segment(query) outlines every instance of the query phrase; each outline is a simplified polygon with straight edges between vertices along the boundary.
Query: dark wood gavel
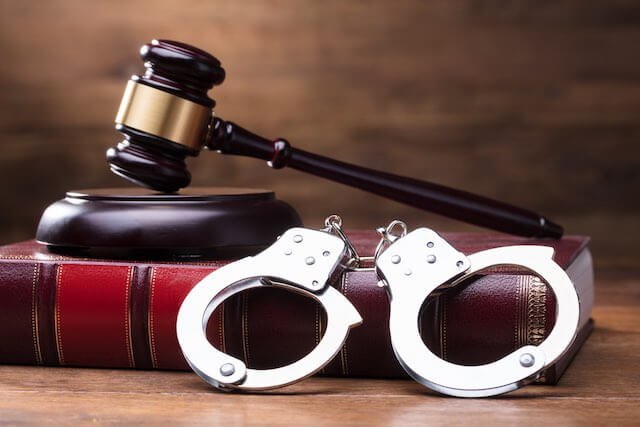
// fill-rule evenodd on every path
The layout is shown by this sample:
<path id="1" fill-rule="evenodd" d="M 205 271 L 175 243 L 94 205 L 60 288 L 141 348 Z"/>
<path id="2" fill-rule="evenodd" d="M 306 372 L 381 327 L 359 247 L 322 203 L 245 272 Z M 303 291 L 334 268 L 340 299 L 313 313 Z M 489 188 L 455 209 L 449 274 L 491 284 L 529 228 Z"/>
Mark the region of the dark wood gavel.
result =
<path id="1" fill-rule="evenodd" d="M 278 169 L 286 166 L 351 186 L 416 207 L 462 221 L 500 231 L 528 237 L 562 237 L 562 227 L 531 211 L 467 192 L 423 181 L 350 164 L 294 148 L 284 139 L 270 140 L 252 133 L 235 124 L 213 116 L 215 101 L 207 96 L 208 90 L 222 83 L 226 74 L 217 58 L 199 49 L 176 41 L 154 40 L 142 47 L 140 54 L 147 72 L 141 76 L 133 76 L 128 83 L 116 120 L 116 129 L 125 135 L 125 140 L 107 151 L 107 160 L 113 172 L 136 184 L 163 192 L 174 192 L 189 185 L 191 178 L 184 161 L 187 156 L 197 156 L 203 147 L 220 153 L 248 156 L 266 160 L 271 167 Z"/>

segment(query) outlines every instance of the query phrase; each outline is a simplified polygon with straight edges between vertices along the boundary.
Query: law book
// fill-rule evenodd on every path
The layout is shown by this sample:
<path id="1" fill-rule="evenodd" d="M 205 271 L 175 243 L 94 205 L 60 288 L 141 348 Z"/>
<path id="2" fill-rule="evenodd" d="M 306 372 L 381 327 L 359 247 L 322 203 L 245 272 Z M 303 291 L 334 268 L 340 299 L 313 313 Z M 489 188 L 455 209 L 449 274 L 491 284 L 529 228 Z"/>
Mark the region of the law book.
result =
<path id="1" fill-rule="evenodd" d="M 0 364 L 189 370 L 179 347 L 175 327 L 178 309 L 189 290 L 208 274 L 232 260 L 189 262 L 168 262 L 92 259 L 51 254 L 45 246 L 31 240 L 0 247 Z M 512 266 L 499 266 L 483 272 L 425 302 L 419 322 L 424 342 L 432 351 L 451 362 L 468 365 L 488 363 L 526 344 L 538 345 L 550 333 L 555 320 L 556 304 L 553 292 L 535 275 Z M 321 339 L 326 321 L 322 308 L 309 298 L 280 289 L 250 289 L 229 299 L 212 316 L 207 327 L 207 335 L 212 345 L 244 361 L 250 368 L 263 369 L 286 365 L 307 354 Z M 378 280 L 373 268 L 345 272 L 333 285 L 353 303 L 364 319 L 362 326 L 352 329 L 342 350 L 320 373 L 326 375 L 389 378 L 407 377 L 393 355 L 388 328 L 389 305 L 385 289 L 375 286 Z M 554 260 L 566 271 L 576 288 L 581 306 L 579 333 L 571 349 L 542 375 L 540 383 L 555 384 L 594 327 L 590 317 L 593 300 L 593 267 L 586 236 L 566 236 L 559 240 L 534 240 L 500 234 L 461 233 L 441 233 L 454 247 L 467 254 L 494 247 L 522 244 L 540 244 L 555 248 Z M 379 238 L 373 231 L 352 231 L 347 233 L 361 256 L 371 255 Z"/>

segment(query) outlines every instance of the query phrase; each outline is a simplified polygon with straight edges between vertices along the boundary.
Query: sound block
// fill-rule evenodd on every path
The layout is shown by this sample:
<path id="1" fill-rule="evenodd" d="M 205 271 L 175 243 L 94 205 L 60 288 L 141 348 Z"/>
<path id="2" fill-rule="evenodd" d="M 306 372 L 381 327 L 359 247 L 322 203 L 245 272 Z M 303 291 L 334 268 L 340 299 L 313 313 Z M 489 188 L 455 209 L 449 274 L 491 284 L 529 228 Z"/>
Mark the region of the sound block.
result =
<path id="1" fill-rule="evenodd" d="M 77 190 L 67 192 L 65 198 L 52 204 L 44 211 L 37 229 L 36 240 L 47 245 L 50 251 L 67 255 L 122 259 L 186 260 L 205 259 L 227 259 L 240 257 L 256 253 L 273 243 L 282 232 L 289 228 L 301 225 L 301 220 L 295 209 L 286 203 L 277 199 L 272 191 L 258 189 L 211 187 L 199 188 L 195 187 L 175 194 L 157 193 L 140 188 L 120 188 Z"/>

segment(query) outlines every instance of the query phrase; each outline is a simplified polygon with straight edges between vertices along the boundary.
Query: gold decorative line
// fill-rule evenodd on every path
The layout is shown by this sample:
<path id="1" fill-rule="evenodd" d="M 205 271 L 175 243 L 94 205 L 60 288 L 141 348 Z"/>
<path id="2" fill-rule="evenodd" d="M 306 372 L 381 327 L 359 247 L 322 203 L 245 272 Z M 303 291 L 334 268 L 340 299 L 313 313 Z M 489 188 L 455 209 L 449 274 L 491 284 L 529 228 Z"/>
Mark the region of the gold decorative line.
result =
<path id="1" fill-rule="evenodd" d="M 0 260 L 33 260 L 42 262 L 55 261 L 68 261 L 84 263 L 89 262 L 95 262 L 99 264 L 118 265 L 127 264 L 126 260 L 115 260 L 115 264 L 111 261 L 106 263 L 104 259 L 83 257 L 81 259 L 68 256 L 57 256 L 41 255 L 37 256 L 27 255 L 10 255 L 2 254 L 0 256 Z M 171 266 L 176 265 L 185 265 L 212 268 L 218 268 L 226 264 L 224 263 L 214 261 L 200 262 L 188 261 L 184 262 L 168 261 L 164 262 L 160 261 L 155 263 L 162 266 L 167 265 Z"/>
<path id="2" fill-rule="evenodd" d="M 340 352 L 341 358 L 342 372 L 344 376 L 347 376 L 349 371 L 348 366 L 347 341 L 346 340 Z M 346 298 L 348 291 L 348 284 L 349 286 L 348 277 L 348 273 L 345 272 L 341 277 L 341 291 Z"/>
<path id="3" fill-rule="evenodd" d="M 527 331 L 527 344 L 534 345 L 538 345 L 546 338 L 546 300 L 547 286 L 538 276 L 533 276 L 528 290 Z M 546 380 L 546 370 L 537 378 L 536 383 L 544 383 Z"/>
<path id="4" fill-rule="evenodd" d="M 36 363 L 40 365 L 42 364 L 42 359 L 40 346 L 39 333 L 38 301 L 37 289 L 37 285 L 40 273 L 40 264 L 36 263 L 34 267 L 32 285 L 32 311 L 31 315 L 32 327 L 32 332 L 34 347 L 34 351 L 36 359 Z"/>
<path id="5" fill-rule="evenodd" d="M 219 336 L 221 351 L 226 354 L 225 330 L 225 303 L 223 302 L 220 306 L 220 310 L 219 319 L 220 317 L 219 326 Z"/>
<path id="6" fill-rule="evenodd" d="M 517 324 L 519 333 L 517 345 L 518 348 L 522 346 L 526 345 L 527 333 L 528 295 L 529 282 L 532 276 L 517 276 L 519 283 L 519 290 L 517 297 L 518 298 L 519 310 L 518 314 L 519 318 Z"/>
<path id="7" fill-rule="evenodd" d="M 447 298 L 445 293 L 440 296 L 441 307 L 440 328 L 440 333 L 441 357 L 443 360 L 447 360 L 447 343 L 446 339 L 447 329 L 446 315 L 447 311 Z"/>
<path id="8" fill-rule="evenodd" d="M 62 283 L 62 279 L 63 265 L 59 265 L 57 268 L 56 281 L 56 291 L 54 307 L 54 326 L 56 338 L 56 346 L 58 357 L 58 361 L 61 366 L 65 364 L 62 345 L 61 319 L 60 312 L 60 306 Z"/>
<path id="9" fill-rule="evenodd" d="M 127 261 L 123 260 L 118 260 L 106 262 L 104 259 L 82 257 L 81 259 L 67 256 L 41 256 L 19 255 L 0 255 L 0 260 L 27 260 L 43 262 L 66 261 L 73 262 L 77 262 L 81 264 L 85 264 L 90 262 L 99 265 L 107 265 L 111 266 L 118 265 L 128 265 Z M 160 261 L 155 263 L 159 266 L 164 266 L 187 265 L 193 267 L 202 267 L 209 268 L 214 270 L 226 264 L 214 261 L 206 262 L 191 262 L 193 261 L 182 262 L 168 261 L 164 262 Z"/>
<path id="10" fill-rule="evenodd" d="M 131 330 L 131 318 L 130 295 L 131 284 L 133 277 L 133 267 L 129 266 L 127 270 L 127 275 L 125 287 L 125 330 L 127 353 L 128 360 L 130 369 L 135 367 L 135 361 L 133 353 L 132 337 Z"/>
<path id="11" fill-rule="evenodd" d="M 522 310 L 521 305 L 521 289 L 522 285 L 520 277 L 516 277 L 516 308 L 514 330 L 514 348 L 516 349 L 520 347 L 520 330 L 521 332 L 520 323 L 521 318 L 520 314 Z"/>
<path id="12" fill-rule="evenodd" d="M 318 339 L 318 344 L 321 339 L 322 339 L 323 335 L 323 330 L 322 315 L 323 311 L 322 307 L 318 304 L 316 304 L 316 305 L 318 312 L 318 332 L 319 330 Z"/>
<path id="13" fill-rule="evenodd" d="M 539 278 L 533 275 L 528 291 L 527 344 L 532 345 L 539 345 L 545 339 L 546 333 L 545 327 L 546 319 L 546 301 L 547 285 Z"/>
<path id="14" fill-rule="evenodd" d="M 249 354 L 249 348 L 248 325 L 248 296 L 246 292 L 242 296 L 242 309 L 241 324 L 242 334 L 243 354 L 245 365 L 249 366 L 250 355 Z"/>
<path id="15" fill-rule="evenodd" d="M 319 337 L 320 333 L 319 328 L 319 309 L 318 304 L 315 304 L 315 345 L 317 346 L 319 342 Z"/>
<path id="16" fill-rule="evenodd" d="M 315 307 L 316 311 L 316 346 L 318 345 L 322 337 L 322 317 L 321 308 L 320 304 L 316 303 Z M 325 374 L 326 372 L 325 367 L 324 367 L 318 372 L 321 374 Z"/>
<path id="17" fill-rule="evenodd" d="M 528 276 L 520 276 L 521 284 L 521 294 L 519 294 L 520 306 L 521 310 L 520 317 L 520 334 L 519 343 L 521 347 L 527 344 L 527 336 L 528 314 L 528 298 L 529 288 L 532 276 L 526 275 Z"/>
<path id="18" fill-rule="evenodd" d="M 514 350 L 526 345 L 527 317 L 527 302 L 528 300 L 527 285 L 530 276 L 516 276 L 517 285 L 516 294 L 516 318 L 514 324 L 515 341 L 514 342 Z"/>
<path id="19" fill-rule="evenodd" d="M 154 267 L 151 267 L 151 278 L 149 298 L 148 321 L 149 339 L 149 343 L 151 352 L 152 362 L 152 367 L 157 369 L 158 367 L 156 349 L 155 343 L 154 324 L 153 306 L 155 286 L 156 275 L 156 271 Z"/>
<path id="20" fill-rule="evenodd" d="M 36 257 L 28 255 L 0 255 L 0 259 L 7 260 L 27 260 L 50 261 L 60 261 L 71 260 L 74 258 L 61 256 L 59 257 L 49 257 L 51 256 L 43 257 Z"/>

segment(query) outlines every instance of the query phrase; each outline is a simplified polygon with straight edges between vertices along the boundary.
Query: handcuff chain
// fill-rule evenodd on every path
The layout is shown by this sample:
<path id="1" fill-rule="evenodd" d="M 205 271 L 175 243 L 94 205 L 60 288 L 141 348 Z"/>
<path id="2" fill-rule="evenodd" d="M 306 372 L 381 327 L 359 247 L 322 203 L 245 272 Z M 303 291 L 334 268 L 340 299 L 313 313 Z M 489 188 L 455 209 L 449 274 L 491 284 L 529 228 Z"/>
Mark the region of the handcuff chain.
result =
<path id="1" fill-rule="evenodd" d="M 376 229 L 381 238 L 376 248 L 374 253 L 373 260 L 376 261 L 379 257 L 389 245 L 393 243 L 398 239 L 404 237 L 407 233 L 407 224 L 400 220 L 392 220 L 386 228 L 384 227 L 380 227 Z M 400 234 L 394 234 L 393 229 L 397 227 L 401 228 Z"/>
<path id="2" fill-rule="evenodd" d="M 375 265 L 375 262 L 387 246 L 399 239 L 407 234 L 407 224 L 399 220 L 394 220 L 386 227 L 381 227 L 376 230 L 381 237 L 377 245 L 373 256 L 361 257 L 358 253 L 353 245 L 342 229 L 342 219 L 339 215 L 333 214 L 325 219 L 324 223 L 325 227 L 321 230 L 331 234 L 335 234 L 343 240 L 347 248 L 347 251 L 350 258 L 347 263 L 346 268 L 352 271 L 372 270 L 375 266 L 365 267 L 361 267 L 366 263 L 370 263 Z M 399 234 L 394 234 L 393 231 L 397 226 L 401 229 Z"/>
<path id="3" fill-rule="evenodd" d="M 339 215 L 333 214 L 325 219 L 324 223 L 325 227 L 321 230 L 337 236 L 344 242 L 346 246 L 349 259 L 346 264 L 345 267 L 350 270 L 354 270 L 359 269 L 363 259 L 359 255 L 351 242 L 342 229 L 342 219 Z"/>

